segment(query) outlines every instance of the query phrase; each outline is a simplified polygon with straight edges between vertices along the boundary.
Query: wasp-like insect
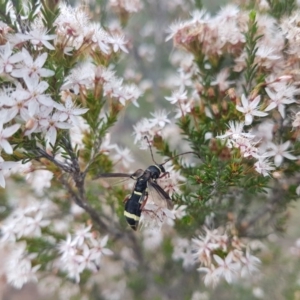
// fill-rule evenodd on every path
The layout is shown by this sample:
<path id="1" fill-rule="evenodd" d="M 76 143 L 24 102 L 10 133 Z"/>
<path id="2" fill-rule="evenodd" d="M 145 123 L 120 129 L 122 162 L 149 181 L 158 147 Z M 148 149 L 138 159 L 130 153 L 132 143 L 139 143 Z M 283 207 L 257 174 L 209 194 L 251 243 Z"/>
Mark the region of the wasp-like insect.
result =
<path id="1" fill-rule="evenodd" d="M 155 164 L 150 166 L 145 170 L 139 169 L 132 174 L 120 173 L 106 173 L 98 175 L 96 178 L 130 178 L 136 181 L 134 188 L 131 195 L 125 199 L 125 206 L 124 215 L 128 223 L 133 230 L 137 230 L 141 214 L 146 203 L 148 198 L 148 193 L 153 196 L 152 199 L 155 203 L 157 205 L 162 208 L 167 208 L 171 210 L 173 207 L 173 203 L 168 193 L 157 183 L 157 179 L 168 175 L 163 165 L 172 159 L 185 154 L 193 153 L 195 152 L 188 152 L 182 153 L 173 157 L 161 164 L 157 164 L 154 159 L 151 147 L 147 137 L 145 137 L 147 140 L 150 148 L 151 154 L 152 159 Z"/>

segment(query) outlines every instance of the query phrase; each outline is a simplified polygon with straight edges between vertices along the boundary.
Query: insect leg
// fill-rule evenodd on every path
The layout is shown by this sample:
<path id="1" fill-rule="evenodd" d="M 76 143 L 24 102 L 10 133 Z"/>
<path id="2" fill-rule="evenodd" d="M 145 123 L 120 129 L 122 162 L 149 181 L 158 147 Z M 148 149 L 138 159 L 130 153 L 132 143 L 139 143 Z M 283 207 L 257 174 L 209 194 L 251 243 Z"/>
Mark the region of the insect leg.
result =
<path id="1" fill-rule="evenodd" d="M 129 199 L 131 196 L 131 194 L 129 194 L 124 198 L 123 203 L 126 203 Z"/>
<path id="2" fill-rule="evenodd" d="M 145 191 L 145 194 L 143 199 L 142 202 L 140 209 L 143 210 L 143 209 L 147 202 L 148 198 L 148 193 L 149 192 Z"/>

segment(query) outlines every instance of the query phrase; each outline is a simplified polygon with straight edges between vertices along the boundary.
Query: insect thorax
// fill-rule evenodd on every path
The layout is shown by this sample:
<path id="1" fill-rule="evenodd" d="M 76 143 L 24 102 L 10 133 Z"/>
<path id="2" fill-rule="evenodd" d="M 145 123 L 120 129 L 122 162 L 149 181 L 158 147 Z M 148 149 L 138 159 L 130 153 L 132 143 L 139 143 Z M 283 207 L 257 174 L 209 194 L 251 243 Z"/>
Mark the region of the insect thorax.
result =
<path id="1" fill-rule="evenodd" d="M 157 179 L 159 177 L 161 173 L 165 173 L 165 170 L 163 166 L 161 165 L 152 165 L 147 168 L 147 171 L 149 171 L 151 175 L 149 176 L 153 179 Z"/>

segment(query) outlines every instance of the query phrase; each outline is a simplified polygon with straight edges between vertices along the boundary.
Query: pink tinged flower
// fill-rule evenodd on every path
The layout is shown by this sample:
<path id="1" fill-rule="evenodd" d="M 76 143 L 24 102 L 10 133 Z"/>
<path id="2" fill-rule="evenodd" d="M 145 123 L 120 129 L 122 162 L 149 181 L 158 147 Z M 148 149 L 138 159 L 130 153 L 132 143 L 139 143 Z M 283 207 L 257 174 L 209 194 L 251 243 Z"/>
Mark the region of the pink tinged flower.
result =
<path id="1" fill-rule="evenodd" d="M 35 61 L 33 59 L 29 52 L 24 48 L 22 50 L 23 62 L 19 67 L 18 69 L 14 69 L 11 73 L 11 75 L 18 78 L 31 77 L 35 76 L 40 77 L 50 77 L 54 75 L 54 71 L 48 69 L 42 68 L 46 61 L 48 54 L 44 53 L 37 57 Z"/>
<path id="2" fill-rule="evenodd" d="M 40 27 L 39 29 L 37 26 L 37 28 L 30 30 L 28 34 L 23 34 L 17 33 L 19 34 L 16 34 L 24 40 L 30 40 L 31 44 L 35 46 L 43 46 L 50 50 L 55 50 L 54 46 L 47 41 L 52 40 L 57 36 L 54 34 L 47 34 L 47 30 L 45 29 Z"/>
<path id="3" fill-rule="evenodd" d="M 123 95 L 123 89 L 122 82 L 123 84 L 123 79 L 113 78 L 115 79 L 105 83 L 104 82 L 103 90 L 104 88 L 103 94 L 104 96 L 111 97 L 119 98 L 120 103 L 124 106 L 127 100 L 127 96 Z"/>
<path id="4" fill-rule="evenodd" d="M 117 51 L 121 50 L 126 53 L 128 53 L 128 51 L 126 47 L 124 46 L 129 42 L 125 41 L 125 37 L 123 35 L 119 35 L 115 34 L 108 38 L 108 42 L 113 45 L 113 51 L 115 52 L 119 52 Z"/>
<path id="5" fill-rule="evenodd" d="M 233 253 L 232 251 L 225 257 L 227 258 L 223 259 L 214 253 L 213 257 L 215 261 L 216 261 L 217 265 L 215 272 L 217 276 L 223 277 L 228 283 L 232 283 L 235 278 L 236 278 L 237 272 L 240 268 L 240 264 L 233 261 Z"/>
<path id="6" fill-rule="evenodd" d="M 9 42 L 7 42 L 4 46 L 0 47 L 0 74 L 3 73 L 11 73 L 14 67 L 14 63 L 15 64 L 19 62 L 22 61 L 23 58 L 21 52 L 14 54 L 13 53 Z"/>
<path id="7" fill-rule="evenodd" d="M 13 149 L 12 147 L 7 140 L 10 137 L 16 132 L 18 131 L 21 125 L 19 124 L 15 124 L 11 126 L 4 128 L 2 123 L 0 123 L 0 146 L 7 154 L 11 154 L 13 153 Z"/>
<path id="8" fill-rule="evenodd" d="M 100 65 L 96 67 L 95 72 L 95 81 L 99 82 L 101 84 L 114 80 L 115 76 L 115 72 L 111 71 L 113 70 L 108 69 L 101 65 Z"/>
<path id="9" fill-rule="evenodd" d="M 213 253 L 214 250 L 219 248 L 219 247 L 218 243 L 214 242 L 212 242 L 210 237 L 208 235 L 207 237 L 199 236 L 198 239 L 192 239 L 192 241 L 195 247 L 194 246 L 195 252 L 195 258 L 201 263 L 205 265 L 209 265 L 211 262 L 211 257 Z"/>
<path id="10" fill-rule="evenodd" d="M 270 175 L 270 171 L 271 171 L 275 169 L 271 164 L 266 157 L 260 156 L 262 157 L 258 157 L 258 160 L 254 165 L 256 171 L 261 174 L 265 177 Z"/>
<path id="11" fill-rule="evenodd" d="M 182 30 L 186 27 L 186 22 L 181 21 L 179 20 L 170 25 L 168 31 L 169 35 L 166 37 L 165 41 L 168 41 L 174 38 Z"/>
<path id="12" fill-rule="evenodd" d="M 295 160 L 298 158 L 286 151 L 289 147 L 291 142 L 290 141 L 286 141 L 285 143 L 279 145 L 273 144 L 275 143 L 270 143 L 270 146 L 271 150 L 267 151 L 268 152 L 264 155 L 270 157 L 274 156 L 274 163 L 276 167 L 279 167 L 282 163 L 285 157 L 286 158 L 291 160 Z"/>
<path id="13" fill-rule="evenodd" d="M 186 102 L 188 103 L 183 103 L 178 105 L 180 106 L 175 109 L 176 115 L 173 117 L 176 119 L 183 117 L 191 112 L 192 108 L 192 104 L 190 102 Z"/>
<path id="14" fill-rule="evenodd" d="M 154 199 L 151 195 L 151 193 L 149 193 L 150 198 L 148 200 L 142 212 L 140 223 L 142 226 L 160 231 L 164 223 L 170 223 L 168 219 L 174 220 L 175 218 L 173 212 L 168 209 L 169 208 L 159 206 L 153 201 Z M 158 201 L 159 201 L 161 205 L 161 201 L 157 200 Z"/>
<path id="15" fill-rule="evenodd" d="M 166 171 L 168 172 L 170 176 L 166 176 L 158 180 L 160 185 L 161 185 L 166 192 L 171 196 L 175 193 L 181 194 L 180 187 L 180 182 L 185 182 L 186 180 L 186 178 L 180 174 L 180 171 L 175 171 L 172 167 L 166 166 L 165 167 Z"/>
<path id="16" fill-rule="evenodd" d="M 241 98 L 242 104 L 242 106 L 237 105 L 236 108 L 238 111 L 242 112 L 245 116 L 245 125 L 249 125 L 252 124 L 254 115 L 255 116 L 262 117 L 269 115 L 266 113 L 258 110 L 258 107 L 257 107 L 260 101 L 260 95 L 259 95 L 252 100 L 254 101 L 249 102 L 249 100 L 245 97 L 244 93 Z"/>
<path id="17" fill-rule="evenodd" d="M 233 141 L 228 141 L 228 146 L 231 147 L 239 148 L 244 158 L 245 157 L 257 157 L 258 155 L 258 148 L 254 147 L 257 143 L 258 142 L 254 142 L 248 138 L 242 137 L 239 138 Z"/>

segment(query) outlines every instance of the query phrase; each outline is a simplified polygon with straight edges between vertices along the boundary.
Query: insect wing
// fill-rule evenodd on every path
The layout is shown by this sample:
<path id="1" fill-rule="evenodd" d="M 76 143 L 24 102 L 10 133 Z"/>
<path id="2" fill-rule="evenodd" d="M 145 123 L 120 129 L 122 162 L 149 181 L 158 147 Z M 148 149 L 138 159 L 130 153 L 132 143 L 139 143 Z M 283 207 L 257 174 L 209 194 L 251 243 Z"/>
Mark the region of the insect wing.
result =
<path id="1" fill-rule="evenodd" d="M 142 169 L 138 169 L 138 170 L 131 174 L 125 173 L 107 173 L 99 174 L 95 177 L 93 178 L 94 180 L 100 178 L 120 178 L 124 177 L 125 178 L 129 178 L 136 179 L 143 175 L 144 171 Z"/>
<path id="2" fill-rule="evenodd" d="M 168 208 L 170 210 L 174 209 L 173 208 L 173 203 L 170 197 L 167 192 L 164 191 L 161 186 L 160 186 L 155 182 L 149 179 L 148 184 L 149 195 L 151 195 L 151 197 L 154 203 L 160 207 L 164 208 Z"/>
<path id="3" fill-rule="evenodd" d="M 106 173 L 100 174 L 93 178 L 93 180 L 98 179 L 102 179 L 106 180 L 110 183 L 112 183 L 109 185 L 117 185 L 122 183 L 130 179 L 131 179 L 135 180 L 141 176 L 144 172 L 142 169 L 138 169 L 137 171 L 131 174 L 125 173 Z"/>

